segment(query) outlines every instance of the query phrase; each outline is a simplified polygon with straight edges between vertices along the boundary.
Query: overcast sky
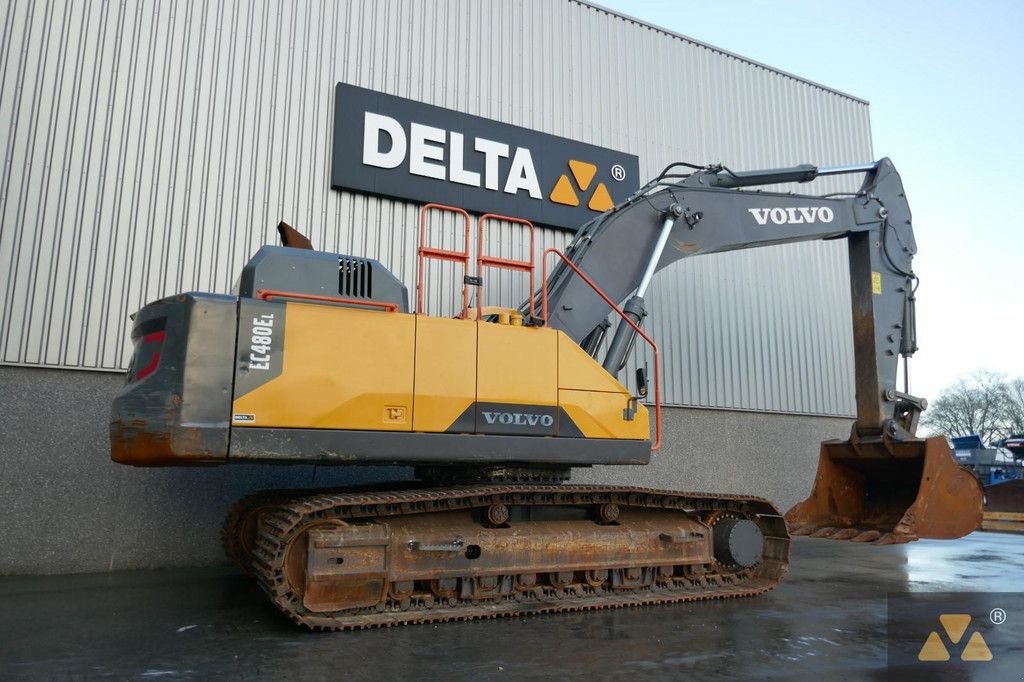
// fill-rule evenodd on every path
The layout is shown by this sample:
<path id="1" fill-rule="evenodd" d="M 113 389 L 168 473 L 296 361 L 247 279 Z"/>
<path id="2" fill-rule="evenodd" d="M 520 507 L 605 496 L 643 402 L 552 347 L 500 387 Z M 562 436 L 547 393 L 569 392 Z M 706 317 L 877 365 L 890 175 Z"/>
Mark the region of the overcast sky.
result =
<path id="1" fill-rule="evenodd" d="M 598 4 L 868 100 L 875 156 L 890 156 L 902 175 L 913 215 L 919 251 L 914 267 L 921 280 L 918 296 L 919 351 L 911 362 L 912 392 L 933 399 L 956 380 L 982 367 L 1024 377 L 1024 121 L 1024 1 L 939 2 L 911 1 L 736 0 L 732 2 L 681 0 L 598 0 Z"/>

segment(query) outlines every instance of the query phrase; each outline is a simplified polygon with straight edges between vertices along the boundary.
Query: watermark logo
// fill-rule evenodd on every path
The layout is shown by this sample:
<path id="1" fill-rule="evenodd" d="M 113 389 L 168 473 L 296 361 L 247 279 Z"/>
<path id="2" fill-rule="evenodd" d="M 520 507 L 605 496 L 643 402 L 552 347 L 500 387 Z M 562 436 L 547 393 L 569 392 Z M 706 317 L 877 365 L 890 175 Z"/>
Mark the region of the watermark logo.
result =
<path id="1" fill-rule="evenodd" d="M 889 594 L 887 604 L 887 666 L 889 679 L 912 680 L 958 679 L 985 680 L 1021 679 L 1021 672 L 1024 668 L 1024 658 L 1014 622 L 1024 622 L 1024 593 L 1012 592 L 910 592 Z"/>
<path id="2" fill-rule="evenodd" d="M 943 614 L 938 617 L 943 631 L 952 646 L 959 645 L 971 622 L 972 616 L 968 614 Z M 918 661 L 949 661 L 951 657 L 945 641 L 938 631 L 932 630 L 918 654 Z M 974 631 L 963 648 L 959 655 L 961 661 L 992 661 L 993 655 L 980 631 Z"/>

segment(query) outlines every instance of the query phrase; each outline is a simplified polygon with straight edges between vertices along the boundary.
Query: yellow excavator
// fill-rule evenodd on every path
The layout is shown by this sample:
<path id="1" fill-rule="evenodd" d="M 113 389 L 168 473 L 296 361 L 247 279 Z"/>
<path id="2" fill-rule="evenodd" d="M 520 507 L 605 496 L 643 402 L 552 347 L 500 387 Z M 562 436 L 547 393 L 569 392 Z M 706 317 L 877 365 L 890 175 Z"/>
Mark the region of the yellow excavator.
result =
<path id="1" fill-rule="evenodd" d="M 744 173 L 720 166 L 671 165 L 624 202 L 582 226 L 565 252 L 545 251 L 540 288 L 533 287 L 534 263 L 487 256 L 481 218 L 474 275 L 469 253 L 471 217 L 459 209 L 428 204 L 421 215 L 454 210 L 465 225 L 464 251 L 442 250 L 421 242 L 417 306 L 412 312 L 406 287 L 375 259 L 315 251 L 307 238 L 282 222 L 282 246 L 264 246 L 244 267 L 235 294 L 185 293 L 148 304 L 133 317 L 134 354 L 125 386 L 114 401 L 111 424 L 112 459 L 135 466 L 198 466 L 242 462 L 413 465 L 418 482 L 362 489 L 271 491 L 248 496 L 234 506 L 223 529 L 227 552 L 292 620 L 314 629 L 345 629 L 756 595 L 776 585 L 788 567 L 790 534 L 880 543 L 963 536 L 980 526 L 982 498 L 979 481 L 956 463 L 944 439 L 915 436 L 925 401 L 897 388 L 897 358 L 914 354 L 915 241 L 901 179 L 888 158 L 874 163 L 840 168 L 795 167 Z M 681 258 L 780 243 L 845 237 L 849 244 L 857 413 L 849 440 L 823 442 L 813 492 L 784 517 L 764 498 L 566 483 L 574 467 L 647 464 L 660 443 L 660 355 L 644 329 L 645 295 L 656 271 Z M 423 265 L 432 257 L 465 266 L 462 311 L 452 318 L 424 315 Z M 483 284 L 483 270 L 497 266 L 530 273 L 532 294 L 516 309 L 470 306 L 470 290 Z M 864 183 L 854 194 L 818 196 L 766 191 L 760 187 L 842 173 L 862 174 Z M 635 395 L 617 379 L 638 340 L 652 347 L 653 377 L 638 369 Z"/>

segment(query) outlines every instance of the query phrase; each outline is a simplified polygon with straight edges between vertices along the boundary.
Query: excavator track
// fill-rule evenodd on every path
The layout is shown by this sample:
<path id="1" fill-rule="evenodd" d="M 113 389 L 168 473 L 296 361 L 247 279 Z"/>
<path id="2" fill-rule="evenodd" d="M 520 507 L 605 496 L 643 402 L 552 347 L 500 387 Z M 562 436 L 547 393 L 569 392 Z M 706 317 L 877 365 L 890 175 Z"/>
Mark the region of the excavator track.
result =
<path id="1" fill-rule="evenodd" d="M 252 551 L 257 532 L 257 525 L 260 511 L 287 501 L 302 492 L 293 490 L 270 490 L 253 493 L 242 498 L 233 504 L 222 526 L 221 541 L 226 555 L 247 576 L 252 577 Z"/>
<path id="2" fill-rule="evenodd" d="M 273 603 L 295 622 L 315 630 L 347 630 L 522 615 L 650 605 L 760 595 L 776 586 L 788 567 L 790 541 L 781 514 L 766 500 L 753 497 L 699 494 L 625 487 L 514 484 L 470 486 L 360 493 L 328 493 L 281 499 L 260 511 L 250 570 Z"/>
<path id="3" fill-rule="evenodd" d="M 357 488 L 303 489 L 278 489 L 258 491 L 242 497 L 233 504 L 222 525 L 221 534 L 221 543 L 227 557 L 248 577 L 253 577 L 253 549 L 257 535 L 257 527 L 260 513 L 264 510 L 280 505 L 298 497 L 349 492 L 361 492 L 387 490 L 398 485 L 409 487 L 413 482 L 404 482 L 383 487 L 379 484 L 373 484 Z"/>

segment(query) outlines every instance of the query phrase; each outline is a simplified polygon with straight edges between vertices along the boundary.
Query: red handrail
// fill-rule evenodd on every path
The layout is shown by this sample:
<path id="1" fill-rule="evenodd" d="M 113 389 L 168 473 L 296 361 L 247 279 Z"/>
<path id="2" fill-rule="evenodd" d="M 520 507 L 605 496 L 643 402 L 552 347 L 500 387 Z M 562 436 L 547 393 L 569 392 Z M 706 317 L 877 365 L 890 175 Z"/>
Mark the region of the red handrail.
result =
<path id="1" fill-rule="evenodd" d="M 373 301 L 340 297 L 335 297 L 312 294 L 260 289 L 256 293 L 256 297 L 262 300 L 270 300 L 274 298 L 287 298 L 337 304 L 351 305 L 382 309 L 387 312 L 398 312 L 398 304 L 390 302 Z"/>
<path id="2" fill-rule="evenodd" d="M 426 258 L 462 263 L 464 277 L 468 274 L 470 258 L 469 251 L 470 227 L 470 217 L 467 211 L 461 208 L 437 203 L 428 203 L 421 207 L 420 218 L 420 237 L 418 247 L 417 303 L 416 312 L 424 315 L 424 262 Z M 463 216 L 464 224 L 464 251 L 459 251 L 448 250 L 425 246 L 426 238 L 426 217 L 429 210 L 436 210 L 452 212 Z M 469 308 L 469 299 L 468 286 L 464 278 L 463 291 L 463 305 L 460 315 L 465 316 Z"/>
<path id="3" fill-rule="evenodd" d="M 535 268 L 534 259 L 535 239 L 534 235 L 535 227 L 531 221 L 515 217 L 490 213 L 478 217 L 477 268 L 477 273 L 481 281 L 477 291 L 477 319 L 482 318 L 483 287 L 482 283 L 484 267 L 495 267 L 525 272 L 529 273 L 530 313 L 531 318 L 535 316 L 535 305 L 532 292 L 535 292 Z M 518 260 L 501 258 L 485 255 L 484 250 L 484 226 L 487 220 L 500 220 L 524 225 L 529 228 L 529 260 Z"/>
<path id="4" fill-rule="evenodd" d="M 656 438 L 650 450 L 655 451 L 661 447 L 662 437 L 661 421 L 660 372 L 659 352 L 656 343 L 634 322 L 580 269 L 567 258 L 562 252 L 555 248 L 547 248 L 542 255 L 542 315 L 543 325 L 547 325 L 548 316 L 547 277 L 547 257 L 549 253 L 554 253 L 567 265 L 624 320 L 628 323 L 647 344 L 652 348 L 654 357 L 655 413 L 656 425 Z"/>

